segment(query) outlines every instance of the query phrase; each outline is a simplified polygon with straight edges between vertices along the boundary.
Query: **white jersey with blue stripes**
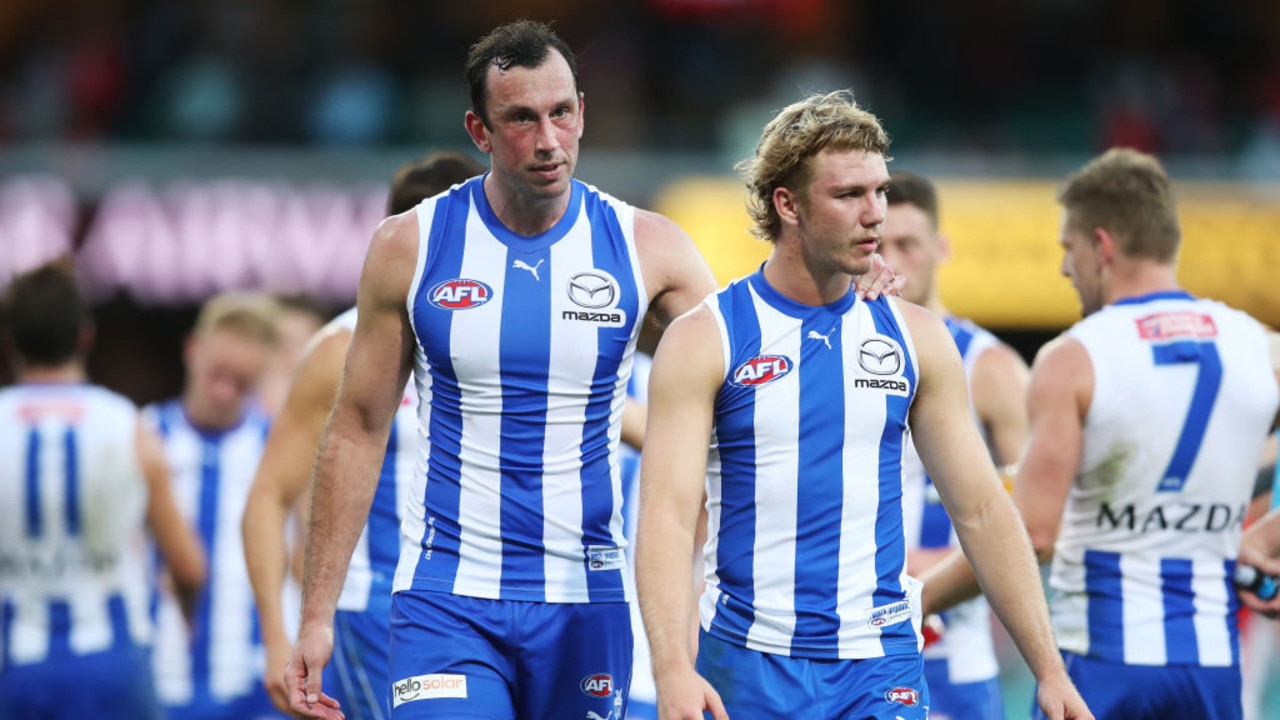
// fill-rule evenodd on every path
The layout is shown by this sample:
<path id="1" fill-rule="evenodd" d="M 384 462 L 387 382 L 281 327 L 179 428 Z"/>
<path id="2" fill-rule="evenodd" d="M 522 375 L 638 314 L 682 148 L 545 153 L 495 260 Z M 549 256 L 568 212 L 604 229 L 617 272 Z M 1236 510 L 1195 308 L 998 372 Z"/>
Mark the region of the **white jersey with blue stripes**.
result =
<path id="1" fill-rule="evenodd" d="M 412 382 L 407 385 L 394 420 L 370 513 L 353 553 L 337 604 L 339 610 L 359 612 L 369 611 L 389 615 L 393 579 L 400 552 L 400 528 L 403 517 L 402 509 L 409 501 L 412 480 L 417 459 L 416 451 L 419 440 L 416 389 Z M 357 311 L 353 308 L 332 319 L 331 326 L 353 330 L 356 325 Z"/>
<path id="2" fill-rule="evenodd" d="M 144 417 L 160 434 L 169 468 L 175 502 L 204 545 L 208 564 L 208 580 L 198 599 L 193 631 L 189 631 L 175 598 L 165 591 L 157 595 L 154 660 L 157 692 L 164 705 L 184 705 L 198 698 L 212 698 L 221 702 L 244 696 L 254 690 L 262 675 L 263 653 L 261 635 L 242 545 L 241 519 L 268 432 L 268 418 L 258 410 L 249 410 L 237 426 L 223 431 L 205 431 L 191 424 L 178 399 L 145 407 Z"/>
<path id="3" fill-rule="evenodd" d="M 920 583 L 906 574 L 902 501 L 902 454 L 908 415 L 919 375 L 915 351 L 895 301 L 884 298 L 871 302 L 857 300 L 852 291 L 838 302 L 822 307 L 805 306 L 781 296 L 758 272 L 731 285 L 706 301 L 721 326 L 726 377 L 717 399 L 707 481 L 709 523 L 704 568 L 706 588 L 700 603 L 701 623 L 708 632 L 732 643 L 763 652 L 809 658 L 862 658 L 919 652 Z"/>
<path id="4" fill-rule="evenodd" d="M 0 390 L 0 673 L 8 666 L 61 661 L 70 657 L 145 645 L 150 635 L 147 602 L 145 519 L 148 492 L 136 454 L 137 408 L 127 399 L 101 387 L 85 384 L 21 384 Z"/>
<path id="5" fill-rule="evenodd" d="M 1092 401 L 1084 424 L 1081 462 L 1068 496 L 1050 578 L 1052 616 L 1060 647 L 1074 653 L 1135 665 L 1233 666 L 1239 663 L 1237 600 L 1231 581 L 1245 513 L 1255 481 L 1257 461 L 1280 402 L 1269 363 L 1265 328 L 1242 312 L 1176 290 L 1121 300 L 1084 319 L 1067 332 L 1086 349 L 1095 375 Z"/>
<path id="6" fill-rule="evenodd" d="M 635 248 L 633 208 L 585 184 L 574 180 L 566 214 L 547 232 L 533 237 L 518 236 L 505 228 L 487 203 L 481 176 L 422 203 L 417 210 L 421 244 L 407 308 L 415 333 L 415 371 L 422 433 L 412 504 L 403 524 L 401 557 L 393 587 L 431 589 L 478 597 L 554 602 L 624 601 L 631 598 L 623 577 L 626 564 L 618 458 L 620 422 L 636 339 L 648 302 Z"/>
<path id="7" fill-rule="evenodd" d="M 923 650 L 926 660 L 946 659 L 948 676 L 953 683 L 974 683 L 997 677 L 999 670 L 991 631 L 989 607 L 984 597 L 980 596 L 952 608 L 945 613 L 945 632 L 942 638 Z M 904 519 L 908 548 L 944 549 L 958 545 L 958 539 L 939 494 L 925 470 L 913 442 L 908 442 L 904 454 Z M 957 345 L 967 376 L 971 380 L 975 362 L 981 353 L 1001 343 L 993 334 L 970 321 L 946 316 L 944 321 Z"/>

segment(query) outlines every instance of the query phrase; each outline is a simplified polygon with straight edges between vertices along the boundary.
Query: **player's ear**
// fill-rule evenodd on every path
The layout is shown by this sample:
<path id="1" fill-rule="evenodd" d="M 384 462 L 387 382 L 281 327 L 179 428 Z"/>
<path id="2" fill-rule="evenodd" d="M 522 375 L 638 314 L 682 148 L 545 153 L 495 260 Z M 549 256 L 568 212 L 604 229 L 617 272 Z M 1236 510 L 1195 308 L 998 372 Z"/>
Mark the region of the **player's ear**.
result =
<path id="1" fill-rule="evenodd" d="M 783 185 L 774 190 L 772 197 L 773 204 L 783 223 L 793 225 L 798 224 L 798 209 L 799 199 L 796 193 Z"/>
<path id="2" fill-rule="evenodd" d="M 468 135 L 479 150 L 486 154 L 491 152 L 492 146 L 488 136 L 489 131 L 483 119 L 473 110 L 468 109 L 464 116 L 464 127 Z"/>
<path id="3" fill-rule="evenodd" d="M 1093 239 L 1101 266 L 1111 264 L 1118 249 L 1115 236 L 1105 228 L 1099 227 L 1094 229 Z"/>

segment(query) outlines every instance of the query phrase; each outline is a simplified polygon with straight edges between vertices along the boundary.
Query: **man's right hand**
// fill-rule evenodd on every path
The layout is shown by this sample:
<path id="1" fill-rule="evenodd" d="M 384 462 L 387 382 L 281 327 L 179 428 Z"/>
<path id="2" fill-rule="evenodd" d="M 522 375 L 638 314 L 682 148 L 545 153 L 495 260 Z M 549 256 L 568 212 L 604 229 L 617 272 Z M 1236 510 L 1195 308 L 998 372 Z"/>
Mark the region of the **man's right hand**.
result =
<path id="1" fill-rule="evenodd" d="M 290 711 L 299 717 L 326 720 L 345 720 L 337 700 L 323 693 L 321 676 L 323 669 L 330 660 L 333 650 L 333 630 L 331 625 L 321 627 L 305 625 L 300 631 L 298 641 L 284 673 L 284 680 L 287 690 Z"/>
<path id="2" fill-rule="evenodd" d="M 702 720 L 704 710 L 710 712 L 715 720 L 730 720 L 717 691 L 705 679 L 691 669 L 665 673 L 657 679 L 659 720 Z"/>

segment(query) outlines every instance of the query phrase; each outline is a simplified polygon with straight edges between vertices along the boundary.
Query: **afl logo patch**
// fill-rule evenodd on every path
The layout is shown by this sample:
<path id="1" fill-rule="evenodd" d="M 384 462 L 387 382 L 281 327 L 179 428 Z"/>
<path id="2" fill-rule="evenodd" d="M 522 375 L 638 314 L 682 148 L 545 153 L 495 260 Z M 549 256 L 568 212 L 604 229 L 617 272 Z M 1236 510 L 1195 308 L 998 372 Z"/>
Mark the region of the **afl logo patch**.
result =
<path id="1" fill-rule="evenodd" d="M 779 355 L 758 355 L 744 362 L 734 370 L 731 382 L 735 385 L 747 387 L 763 385 L 778 380 L 790 373 L 794 366 L 792 360 L 785 356 Z"/>
<path id="2" fill-rule="evenodd" d="M 897 343 L 883 337 L 874 337 L 863 341 L 858 352 L 858 363 L 864 371 L 874 375 L 895 375 L 900 373 L 903 367 L 903 357 Z"/>
<path id="3" fill-rule="evenodd" d="M 586 695 L 594 697 L 609 697 L 613 691 L 613 681 L 611 675 L 603 673 L 599 673 L 585 677 L 581 682 L 580 686 L 582 690 Z"/>
<path id="4" fill-rule="evenodd" d="M 428 301 L 435 307 L 446 310 L 464 310 L 480 306 L 490 301 L 494 295 L 491 287 L 480 281 L 460 278 L 441 282 L 432 287 L 428 294 Z"/>

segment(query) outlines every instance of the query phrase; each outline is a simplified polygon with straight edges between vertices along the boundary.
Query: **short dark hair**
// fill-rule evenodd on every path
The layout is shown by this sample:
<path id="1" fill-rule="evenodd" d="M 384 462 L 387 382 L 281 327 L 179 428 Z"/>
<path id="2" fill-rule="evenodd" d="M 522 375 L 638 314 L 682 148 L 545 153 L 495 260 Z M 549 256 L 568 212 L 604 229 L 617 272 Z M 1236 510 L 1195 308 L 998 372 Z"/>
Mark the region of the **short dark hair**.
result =
<path id="1" fill-rule="evenodd" d="M 935 229 L 939 224 L 939 205 L 936 189 L 932 181 L 925 177 L 914 173 L 903 171 L 895 171 L 890 173 L 890 181 L 887 194 L 887 202 L 889 206 L 904 204 L 909 204 L 918 208 L 926 214 Z"/>
<path id="2" fill-rule="evenodd" d="M 464 69 L 464 73 L 469 85 L 473 111 L 481 118 L 486 127 L 490 127 L 487 112 L 487 79 L 489 67 L 493 65 L 504 71 L 512 67 L 538 68 L 545 62 L 551 49 L 556 50 L 567 62 L 572 74 L 575 90 L 578 85 L 578 72 L 575 58 L 567 43 L 555 33 L 548 24 L 529 20 L 519 20 L 494 29 L 479 40 L 469 50 Z"/>
<path id="3" fill-rule="evenodd" d="M 439 151 L 416 159 L 402 166 L 393 177 L 387 205 L 387 215 L 395 215 L 413 208 L 423 200 L 484 172 L 485 166 L 467 154 L 451 151 Z"/>
<path id="4" fill-rule="evenodd" d="M 4 295 L 4 309 L 14 349 L 25 364 L 45 367 L 58 366 L 75 359 L 80 351 L 81 329 L 90 322 L 88 307 L 69 259 L 64 258 L 52 261 L 15 277 Z"/>

